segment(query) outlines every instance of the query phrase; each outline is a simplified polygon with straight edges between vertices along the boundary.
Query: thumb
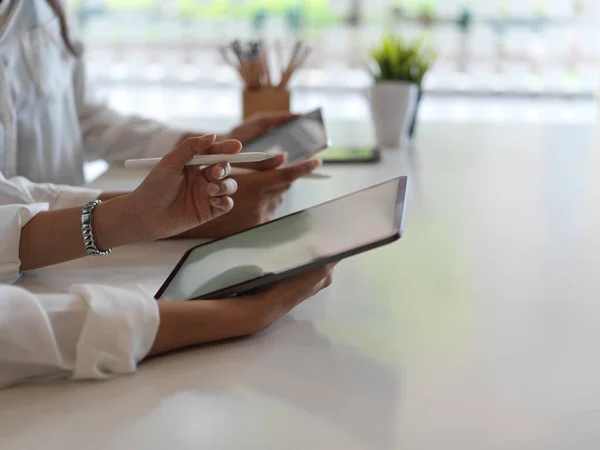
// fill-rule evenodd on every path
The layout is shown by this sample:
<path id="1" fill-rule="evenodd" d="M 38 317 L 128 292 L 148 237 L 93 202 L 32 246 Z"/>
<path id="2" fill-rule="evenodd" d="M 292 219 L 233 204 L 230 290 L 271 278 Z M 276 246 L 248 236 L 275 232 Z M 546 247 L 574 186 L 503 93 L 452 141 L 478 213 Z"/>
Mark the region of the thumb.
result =
<path id="1" fill-rule="evenodd" d="M 231 154 L 238 153 L 241 149 L 241 142 L 234 140 L 226 140 L 215 144 L 216 135 L 210 134 L 199 137 L 195 137 L 189 138 L 184 141 L 172 151 L 162 158 L 157 167 L 174 169 L 179 170 L 183 170 L 186 164 L 197 154 Z"/>
<path id="2" fill-rule="evenodd" d="M 180 170 L 184 169 L 186 163 L 190 161 L 195 154 L 201 154 L 206 153 L 206 150 L 213 145 L 216 139 L 216 135 L 212 134 L 204 135 L 205 136 L 187 138 L 173 150 L 162 158 L 157 167 L 168 168 Z"/>

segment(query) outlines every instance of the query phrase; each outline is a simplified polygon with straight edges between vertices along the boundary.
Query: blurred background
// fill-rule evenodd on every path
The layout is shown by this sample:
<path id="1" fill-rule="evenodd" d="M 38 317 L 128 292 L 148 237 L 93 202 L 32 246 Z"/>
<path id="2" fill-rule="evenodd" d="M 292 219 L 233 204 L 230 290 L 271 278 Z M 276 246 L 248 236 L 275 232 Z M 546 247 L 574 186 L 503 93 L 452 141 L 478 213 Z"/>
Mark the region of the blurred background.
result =
<path id="1" fill-rule="evenodd" d="M 595 95 L 600 87 L 600 2 L 595 0 L 180 0 L 69 0 L 68 5 L 73 21 L 86 45 L 89 72 L 101 92 L 115 108 L 127 113 L 140 113 L 185 126 L 203 126 L 213 130 L 226 129 L 241 118 L 240 82 L 234 70 L 223 61 L 217 47 L 235 39 L 263 38 L 267 43 L 282 42 L 290 49 L 296 39 L 301 39 L 314 47 L 309 59 L 292 81 L 292 109 L 298 112 L 322 105 L 329 119 L 368 125 L 370 117 L 365 91 L 373 81 L 365 69 L 369 48 L 378 42 L 385 30 L 395 30 L 407 36 L 426 35 L 434 42 L 440 56 L 422 84 L 425 94 L 419 112 L 419 120 L 427 122 L 508 122 L 593 123 L 596 119 Z M 353 138 L 367 143 L 372 141 L 372 130 L 366 125 Z"/>

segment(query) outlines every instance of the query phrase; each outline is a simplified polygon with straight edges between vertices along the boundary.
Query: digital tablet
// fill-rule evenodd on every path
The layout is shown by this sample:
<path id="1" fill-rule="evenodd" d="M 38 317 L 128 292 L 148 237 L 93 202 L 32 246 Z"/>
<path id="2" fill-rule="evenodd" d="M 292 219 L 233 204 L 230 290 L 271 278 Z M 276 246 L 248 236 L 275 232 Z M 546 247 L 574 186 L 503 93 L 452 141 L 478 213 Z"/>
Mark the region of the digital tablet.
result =
<path id="1" fill-rule="evenodd" d="M 273 129 L 264 135 L 244 145 L 241 153 L 250 152 L 279 153 L 284 152 L 288 153 L 286 164 L 287 166 L 312 157 L 329 146 L 330 142 L 323 118 L 321 109 L 319 108 L 307 114 L 300 116 L 289 121 L 279 127 Z"/>
<path id="2" fill-rule="evenodd" d="M 308 270 L 393 242 L 401 236 L 407 183 L 407 177 L 399 177 L 391 180 L 218 240 L 192 248 L 181 259 L 155 296 L 158 299 L 176 301 L 193 299 L 224 298 L 243 294 Z"/>

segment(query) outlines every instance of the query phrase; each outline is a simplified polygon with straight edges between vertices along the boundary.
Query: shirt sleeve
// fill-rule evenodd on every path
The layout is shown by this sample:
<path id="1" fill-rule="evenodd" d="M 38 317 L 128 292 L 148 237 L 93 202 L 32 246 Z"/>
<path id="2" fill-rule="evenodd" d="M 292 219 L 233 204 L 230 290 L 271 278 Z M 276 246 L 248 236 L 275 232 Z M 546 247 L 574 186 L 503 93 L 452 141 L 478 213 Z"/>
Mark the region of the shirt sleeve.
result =
<path id="1" fill-rule="evenodd" d="M 0 284 L 0 388 L 29 379 L 52 376 L 71 377 L 76 379 L 95 378 L 105 378 L 113 375 L 133 372 L 138 361 L 146 355 L 154 340 L 158 326 L 158 310 L 155 300 L 140 287 L 129 289 L 95 285 L 81 285 L 73 287 L 71 294 L 36 296 L 22 288 L 5 284 Z M 7 283 L 15 281 L 19 276 L 19 248 L 21 229 L 39 212 L 48 209 L 48 203 L 0 205 L 0 283 Z"/>
<path id="2" fill-rule="evenodd" d="M 135 372 L 137 364 L 150 350 L 157 332 L 159 321 L 158 308 L 154 299 L 139 286 L 129 289 L 95 285 L 78 285 L 73 287 L 71 294 L 35 295 L 20 287 L 0 285 L 0 388 L 27 381 L 50 378 L 98 379 Z"/>
<path id="3" fill-rule="evenodd" d="M 26 205 L 0 205 L 0 283 L 10 283 L 15 281 L 19 278 L 21 262 L 19 258 L 19 248 L 21 232 L 21 228 L 27 224 L 37 213 L 48 209 L 48 205 L 43 203 L 34 203 Z M 2 299 L 0 295 L 0 309 L 1 311 Z"/>
<path id="4" fill-rule="evenodd" d="M 0 172 L 0 205 L 28 204 L 35 203 L 46 203 L 50 210 L 70 208 L 71 207 L 81 206 L 90 201 L 98 198 L 102 191 L 97 189 L 64 185 L 59 185 L 48 183 L 35 183 L 23 177 L 15 177 L 7 179 Z"/>
<path id="5" fill-rule="evenodd" d="M 183 135 L 183 131 L 168 127 L 158 122 L 131 115 L 123 115 L 110 108 L 98 99 L 86 75 L 85 64 L 81 55 L 77 60 L 74 76 L 74 84 L 77 110 L 83 138 L 84 153 L 87 160 L 103 159 L 112 162 L 121 162 L 129 158 L 158 157 L 163 156 L 174 148 Z M 83 55 L 83 48 L 78 42 L 79 54 Z"/>

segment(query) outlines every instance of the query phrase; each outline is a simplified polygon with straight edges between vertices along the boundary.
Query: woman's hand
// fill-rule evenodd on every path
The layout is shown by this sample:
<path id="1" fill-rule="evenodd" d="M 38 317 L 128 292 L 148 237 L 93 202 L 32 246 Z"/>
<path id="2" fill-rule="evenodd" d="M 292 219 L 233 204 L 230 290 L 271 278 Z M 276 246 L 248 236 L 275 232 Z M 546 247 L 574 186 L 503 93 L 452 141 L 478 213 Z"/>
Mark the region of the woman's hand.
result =
<path id="1" fill-rule="evenodd" d="M 231 197 L 237 190 L 237 182 L 228 177 L 232 169 L 228 163 L 224 163 L 206 167 L 184 165 L 197 154 L 232 154 L 241 151 L 240 141 L 230 140 L 215 143 L 215 135 L 207 135 L 202 137 L 188 138 L 170 153 L 166 155 L 144 180 L 136 190 L 125 196 L 119 198 L 124 200 L 128 210 L 134 212 L 141 224 L 146 239 L 151 240 L 169 237 L 184 232 L 225 214 L 233 208 L 233 201 Z"/>
<path id="2" fill-rule="evenodd" d="M 93 214 L 93 229 L 97 248 L 104 249 L 172 236 L 181 233 L 224 214 L 233 208 L 231 196 L 238 189 L 234 179 L 227 178 L 231 170 L 229 164 L 219 164 L 202 169 L 197 166 L 184 166 L 196 154 L 237 153 L 242 147 L 238 141 L 226 141 L 215 144 L 215 135 L 187 139 L 170 153 L 166 155 L 134 192 L 115 197 L 98 205 Z M 19 246 L 20 270 L 24 271 L 59 263 L 82 257 L 87 254 L 81 232 L 81 207 L 40 212 L 22 228 Z"/>
<path id="3" fill-rule="evenodd" d="M 244 145 L 253 140 L 265 134 L 271 129 L 281 125 L 294 118 L 299 116 L 288 112 L 275 112 L 273 113 L 259 113 L 252 116 L 239 125 L 232 129 L 229 133 L 223 134 L 218 136 L 217 141 L 233 139 L 240 141 Z M 178 143 L 182 143 L 189 138 L 197 136 L 202 133 L 194 132 L 196 133 L 184 133 Z"/>
<path id="4" fill-rule="evenodd" d="M 312 270 L 271 286 L 257 294 L 234 298 L 217 300 L 205 300 L 174 302 L 159 301 L 160 326 L 149 356 L 193 345 L 253 334 L 264 330 L 303 301 L 313 296 L 330 285 L 335 264 Z"/>
<path id="5" fill-rule="evenodd" d="M 236 206 L 232 212 L 184 233 L 179 237 L 194 237 L 217 238 L 226 236 L 272 220 L 283 199 L 283 194 L 289 190 L 293 182 L 303 176 L 310 173 L 320 166 L 321 162 L 315 159 L 299 163 L 289 167 L 277 169 L 285 160 L 284 154 L 255 165 L 255 172 L 231 176 L 237 181 L 238 191 L 232 196 Z"/>

